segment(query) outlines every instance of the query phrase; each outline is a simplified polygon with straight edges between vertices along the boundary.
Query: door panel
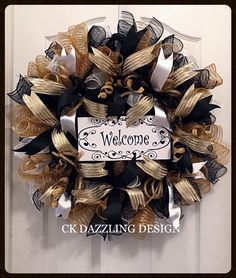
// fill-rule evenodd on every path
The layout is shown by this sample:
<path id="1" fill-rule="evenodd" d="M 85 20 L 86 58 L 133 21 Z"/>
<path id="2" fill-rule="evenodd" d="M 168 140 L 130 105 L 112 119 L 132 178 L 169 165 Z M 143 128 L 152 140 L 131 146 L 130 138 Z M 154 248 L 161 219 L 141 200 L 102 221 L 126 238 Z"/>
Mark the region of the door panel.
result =
<path id="1" fill-rule="evenodd" d="M 92 263 L 91 259 L 98 260 L 94 256 L 97 252 L 96 240 L 83 236 L 62 234 L 61 228 L 63 221 L 55 216 L 53 210 L 38 212 L 31 203 L 27 192 L 23 190 L 23 187 L 16 174 L 18 160 L 11 158 L 11 149 L 14 144 L 12 134 L 9 128 L 9 124 L 7 120 L 6 131 L 7 138 L 6 151 L 7 166 L 6 169 L 7 182 L 6 199 L 6 269 L 10 272 L 100 272 L 100 263 Z M 43 53 L 50 43 L 45 38 L 45 36 L 54 35 L 61 31 L 66 31 L 69 26 L 75 24 L 91 19 L 106 16 L 106 20 L 100 24 L 105 25 L 109 22 L 112 32 L 115 32 L 116 25 L 118 18 L 118 7 L 113 5 L 107 6 L 100 5 L 91 7 L 84 5 L 77 6 L 53 5 L 44 6 L 40 5 L 21 5 L 19 6 L 8 6 L 6 10 L 6 92 L 14 90 L 18 80 L 18 74 L 26 75 L 27 65 L 29 61 L 33 61 L 36 56 Z M 6 96 L 6 105 L 9 106 L 11 102 Z"/>
<path id="2" fill-rule="evenodd" d="M 16 174 L 17 165 L 18 161 L 11 156 L 11 150 L 16 139 L 10 130 L 8 121 L 6 120 L 6 269 L 10 272 L 28 272 L 89 273 L 122 272 L 133 273 L 206 272 L 227 272 L 230 268 L 230 199 L 231 194 L 230 165 L 226 174 L 203 199 L 200 205 L 184 207 L 184 217 L 181 221 L 181 232 L 177 234 L 150 234 L 143 240 L 139 240 L 129 235 L 114 238 L 111 242 L 104 242 L 100 236 L 87 238 L 83 235 L 69 234 L 62 233 L 61 228 L 64 223 L 63 219 L 55 218 L 53 210 L 39 212 L 33 207 Z M 60 31 L 65 31 L 68 26 L 93 18 L 107 16 L 102 25 L 109 23 L 111 30 L 115 32 L 119 15 L 122 10 L 131 11 L 138 21 L 140 16 L 147 17 L 155 17 L 162 22 L 165 28 L 165 36 L 173 33 L 184 42 L 184 54 L 194 56 L 200 66 L 204 67 L 214 61 L 225 83 L 213 90 L 215 101 L 222 107 L 222 111 L 217 111 L 217 121 L 224 126 L 225 140 L 230 143 L 231 129 L 230 109 L 231 105 L 231 55 L 231 37 L 230 33 L 231 11 L 227 6 L 202 6 L 136 5 L 109 5 L 89 6 L 83 5 L 27 6 L 7 6 L 6 14 L 6 92 L 14 89 L 18 79 L 17 73 L 26 74 L 27 63 L 43 52 L 49 44 L 44 36 L 55 34 Z M 6 104 L 9 108 L 13 104 L 6 97 Z"/>
<path id="3" fill-rule="evenodd" d="M 214 187 L 211 192 L 204 196 L 200 206 L 198 205 L 184 208 L 184 219 L 182 219 L 182 226 L 181 233 L 177 235 L 170 235 L 166 234 L 157 236 L 152 236 L 151 263 L 151 272 L 226 272 L 230 270 L 231 242 L 231 166 L 229 162 L 228 167 L 228 171 Z M 218 72 L 224 80 L 223 84 L 213 90 L 213 96 L 214 102 L 221 106 L 221 110 L 217 109 L 215 113 L 217 117 L 217 123 L 223 126 L 224 130 L 224 138 L 226 142 L 231 143 L 231 26 L 231 11 L 229 7 L 225 5 L 142 5 L 119 5 L 119 11 L 126 10 L 132 12 L 137 20 L 141 17 L 155 17 L 162 22 L 168 32 L 166 33 L 173 33 L 182 40 L 185 46 L 182 53 L 195 57 L 200 67 L 204 67 L 215 62 Z"/>

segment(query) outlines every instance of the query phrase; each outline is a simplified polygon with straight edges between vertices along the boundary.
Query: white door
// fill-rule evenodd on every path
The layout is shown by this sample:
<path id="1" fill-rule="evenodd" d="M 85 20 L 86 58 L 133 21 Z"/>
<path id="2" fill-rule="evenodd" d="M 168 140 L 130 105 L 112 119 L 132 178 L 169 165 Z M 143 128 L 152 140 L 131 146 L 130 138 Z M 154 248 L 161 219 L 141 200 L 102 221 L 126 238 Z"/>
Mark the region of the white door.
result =
<path id="1" fill-rule="evenodd" d="M 39 212 L 33 207 L 16 174 L 17 160 L 11 157 L 11 150 L 15 141 L 6 119 L 6 240 L 5 265 L 8 272 L 38 273 L 42 272 L 74 273 L 104 273 L 108 272 L 121 273 L 157 273 L 228 272 L 231 267 L 231 202 L 231 177 L 229 164 L 227 174 L 214 186 L 212 191 L 204 196 L 200 205 L 189 206 L 184 208 L 184 217 L 181 222 L 181 232 L 177 234 L 150 234 L 142 241 L 127 235 L 115 238 L 111 242 L 103 241 L 101 237 L 91 237 L 87 238 L 83 235 L 69 234 L 63 234 L 61 230 L 63 220 L 55 217 L 52 210 Z M 194 6 L 152 5 L 101 5 L 97 6 L 75 5 L 58 5 L 53 6 L 21 5 L 17 6 L 8 6 L 6 10 L 6 92 L 13 90 L 16 85 L 19 73 L 26 74 L 27 63 L 43 52 L 49 46 L 44 36 L 55 34 L 59 31 L 65 31 L 68 26 L 93 18 L 106 17 L 104 24 L 108 23 L 114 33 L 120 12 L 124 10 L 132 12 L 137 20 L 141 17 L 155 17 L 163 23 L 166 34 L 175 33 L 184 43 L 184 54 L 195 56 L 199 66 L 204 67 L 214 62 L 224 81 L 223 85 L 214 89 L 214 101 L 223 108 L 217 111 L 217 120 L 224 128 L 224 137 L 226 142 L 230 143 L 231 129 L 231 13 L 229 6 L 199 5 Z M 6 106 L 12 105 L 6 97 Z"/>

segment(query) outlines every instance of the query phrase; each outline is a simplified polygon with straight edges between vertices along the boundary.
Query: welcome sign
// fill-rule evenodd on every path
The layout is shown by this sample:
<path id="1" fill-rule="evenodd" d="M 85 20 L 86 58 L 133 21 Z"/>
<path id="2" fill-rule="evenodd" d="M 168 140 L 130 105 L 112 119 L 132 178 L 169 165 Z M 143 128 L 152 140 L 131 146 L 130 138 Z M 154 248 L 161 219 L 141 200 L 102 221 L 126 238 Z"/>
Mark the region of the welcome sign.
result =
<path id="1" fill-rule="evenodd" d="M 78 125 L 78 151 L 84 153 L 79 161 L 104 161 L 127 160 L 131 160 L 135 152 L 137 160 L 142 160 L 142 155 L 145 155 L 152 159 L 170 159 L 170 132 L 166 127 L 158 125 L 158 117 L 154 116 L 146 116 L 127 127 L 126 123 L 127 117 L 122 116 L 118 119 L 115 117 L 107 119 L 102 119 L 91 117 L 81 117 L 77 119 Z"/>

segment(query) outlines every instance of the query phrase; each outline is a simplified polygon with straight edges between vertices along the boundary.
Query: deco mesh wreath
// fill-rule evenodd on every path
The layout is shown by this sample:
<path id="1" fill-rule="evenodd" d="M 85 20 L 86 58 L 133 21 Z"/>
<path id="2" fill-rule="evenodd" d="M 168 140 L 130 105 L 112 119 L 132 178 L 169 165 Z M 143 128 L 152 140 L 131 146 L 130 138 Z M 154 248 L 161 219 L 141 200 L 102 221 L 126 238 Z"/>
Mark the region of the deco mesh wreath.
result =
<path id="1" fill-rule="evenodd" d="M 55 209 L 56 216 L 61 216 L 79 227 L 82 223 L 88 227 L 87 235 L 96 233 L 92 228 L 99 224 L 109 224 L 110 228 L 108 232 L 99 232 L 104 238 L 123 233 L 112 228 L 132 224 L 136 229 L 140 225 L 155 224 L 161 217 L 178 229 L 181 216 L 181 206 L 193 204 L 200 201 L 203 194 L 209 192 L 212 185 L 228 170 L 225 166 L 230 152 L 228 147 L 222 143 L 222 128 L 215 124 L 215 118 L 211 111 L 219 106 L 211 103 L 212 95 L 209 90 L 223 83 L 213 64 L 200 70 L 194 60 L 180 53 L 183 47 L 182 42 L 173 35 L 160 40 L 164 30 L 162 24 L 154 18 L 136 22 L 132 14 L 122 11 L 117 33 L 111 34 L 108 28 L 94 25 L 88 30 L 89 22 L 69 27 L 68 31 L 48 38 L 52 42 L 44 55 L 40 55 L 28 65 L 27 76 L 20 76 L 16 90 L 7 95 L 20 105 L 15 106 L 12 120 L 13 131 L 19 136 L 19 144 L 14 148 L 14 152 L 21 160 L 19 167 L 19 175 L 29 181 L 32 201 L 39 210 L 49 206 Z M 117 132 L 117 125 L 121 124 L 124 132 L 130 128 L 136 130 L 142 124 L 151 125 L 158 139 L 151 149 L 133 148 L 136 143 L 131 137 L 129 149 L 123 152 L 121 141 L 119 151 L 111 150 L 107 152 L 100 149 L 93 153 L 93 159 L 83 159 L 84 150 L 77 147 L 83 145 L 84 149 L 96 147 L 96 143 L 91 143 L 86 139 L 92 130 L 83 132 L 81 137 L 80 123 L 83 119 L 90 119 L 96 127 L 108 124 L 111 131 Z M 163 147 L 168 147 L 160 160 L 158 154 Z M 146 129 L 142 128 L 145 136 Z"/>

